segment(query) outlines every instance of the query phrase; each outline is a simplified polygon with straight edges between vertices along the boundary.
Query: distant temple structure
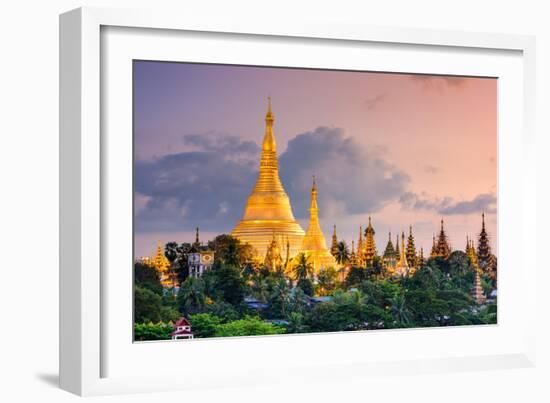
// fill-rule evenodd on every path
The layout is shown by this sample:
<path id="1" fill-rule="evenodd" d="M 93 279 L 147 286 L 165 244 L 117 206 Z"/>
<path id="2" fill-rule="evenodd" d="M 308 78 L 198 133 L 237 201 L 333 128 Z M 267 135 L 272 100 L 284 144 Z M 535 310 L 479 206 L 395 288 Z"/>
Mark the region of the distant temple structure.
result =
<path id="1" fill-rule="evenodd" d="M 393 245 L 391 238 L 391 232 L 389 232 L 388 238 L 388 242 L 382 256 L 382 261 L 387 270 L 394 273 L 397 262 L 399 256 Z"/>
<path id="2" fill-rule="evenodd" d="M 199 239 L 199 228 L 196 228 L 196 232 L 195 241 L 187 255 L 187 259 L 189 274 L 190 277 L 201 277 L 205 271 L 210 269 L 214 262 L 214 251 L 210 250 L 207 246 L 202 245 Z"/>
<path id="3" fill-rule="evenodd" d="M 274 233 L 278 237 L 282 237 L 288 241 L 290 257 L 294 257 L 301 248 L 305 232 L 294 217 L 289 198 L 284 189 L 279 176 L 275 136 L 273 131 L 274 117 L 271 108 L 271 101 L 268 97 L 268 109 L 265 119 L 265 132 L 263 142 L 258 179 L 247 201 L 242 218 L 230 234 L 245 243 L 249 243 L 255 250 L 258 260 L 264 258 L 272 242 Z"/>
<path id="4" fill-rule="evenodd" d="M 395 273 L 399 275 L 403 275 L 404 276 L 409 275 L 410 269 L 411 269 L 407 260 L 406 253 L 405 244 L 405 240 L 404 242 L 405 236 L 403 231 L 402 233 L 401 238 L 401 246 L 399 259 L 396 265 L 395 269 Z"/>
<path id="5" fill-rule="evenodd" d="M 336 260 L 327 247 L 325 238 L 319 224 L 317 198 L 317 187 L 314 177 L 311 192 L 311 206 L 309 210 L 310 214 L 310 218 L 308 228 L 302 242 L 300 253 L 304 253 L 313 266 L 315 273 L 318 273 L 321 268 L 332 267 L 336 267 Z"/>
<path id="6" fill-rule="evenodd" d="M 172 288 L 178 285 L 174 274 L 171 269 L 171 265 L 169 260 L 166 257 L 163 251 L 160 241 L 157 241 L 157 247 L 155 256 L 150 259 L 146 259 L 142 260 L 144 263 L 148 264 L 156 270 L 159 275 L 160 280 L 161 284 L 164 288 Z"/>
<path id="7" fill-rule="evenodd" d="M 434 241 L 432 249 L 431 257 L 439 256 L 444 258 L 448 258 L 451 252 L 451 248 L 449 244 L 447 236 L 444 229 L 444 222 L 441 218 L 441 226 L 439 235 L 436 242 L 434 236 Z"/>

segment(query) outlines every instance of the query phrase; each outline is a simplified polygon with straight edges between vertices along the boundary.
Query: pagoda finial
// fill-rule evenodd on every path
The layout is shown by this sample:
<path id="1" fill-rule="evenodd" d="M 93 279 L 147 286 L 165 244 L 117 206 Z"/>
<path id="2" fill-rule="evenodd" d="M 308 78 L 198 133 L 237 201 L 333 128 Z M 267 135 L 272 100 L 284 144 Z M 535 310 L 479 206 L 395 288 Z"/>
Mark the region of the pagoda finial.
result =
<path id="1" fill-rule="evenodd" d="M 199 227 L 196 227 L 196 236 L 195 243 L 198 244 L 200 243 L 199 238 Z"/>
<path id="2" fill-rule="evenodd" d="M 272 97 L 268 96 L 268 109 L 267 111 L 265 120 L 268 125 L 272 125 L 274 121 L 274 116 L 272 112 L 271 103 L 271 98 Z"/>

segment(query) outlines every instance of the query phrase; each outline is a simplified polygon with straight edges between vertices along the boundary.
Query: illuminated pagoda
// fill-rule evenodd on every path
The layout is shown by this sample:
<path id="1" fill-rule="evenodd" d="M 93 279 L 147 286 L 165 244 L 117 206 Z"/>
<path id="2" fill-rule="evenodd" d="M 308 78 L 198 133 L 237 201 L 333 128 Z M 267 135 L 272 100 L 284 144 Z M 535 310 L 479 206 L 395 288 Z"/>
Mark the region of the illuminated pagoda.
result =
<path id="1" fill-rule="evenodd" d="M 358 263 L 357 261 L 357 257 L 355 251 L 355 243 L 353 239 L 352 242 L 352 246 L 349 260 L 352 267 L 357 267 Z"/>
<path id="2" fill-rule="evenodd" d="M 435 256 L 440 256 L 444 258 L 448 258 L 451 252 L 451 249 L 448 240 L 447 236 L 444 229 L 444 222 L 442 218 L 441 223 L 441 227 L 439 235 L 437 239 L 437 242 L 435 246 Z"/>
<path id="3" fill-rule="evenodd" d="M 437 255 L 437 247 L 435 237 L 435 235 L 433 235 L 432 242 L 432 246 L 430 254 L 430 257 L 436 257 Z"/>
<path id="4" fill-rule="evenodd" d="M 356 254 L 357 264 L 361 266 L 364 264 L 365 250 L 363 239 L 363 234 L 362 227 L 360 224 L 359 231 L 359 235 L 357 245 L 357 250 Z"/>
<path id="5" fill-rule="evenodd" d="M 311 206 L 309 210 L 310 214 L 309 224 L 305 235 L 302 242 L 302 246 L 300 252 L 305 254 L 312 263 L 316 274 L 321 268 L 325 268 L 330 266 L 335 267 L 336 263 L 334 256 L 330 252 L 327 247 L 325 238 L 319 224 L 317 200 L 317 188 L 314 177 L 311 193 Z"/>
<path id="6" fill-rule="evenodd" d="M 371 218 L 369 215 L 368 221 L 368 225 L 365 232 L 364 259 L 367 266 L 372 266 L 374 259 L 377 255 L 377 251 L 375 242 L 374 238 L 375 232 L 372 226 L 371 222 Z"/>
<path id="7" fill-rule="evenodd" d="M 467 237 L 467 242 L 465 252 L 468 257 L 473 268 L 481 274 L 481 270 L 478 263 L 477 253 L 476 253 L 473 240 L 470 240 L 468 236 Z"/>
<path id="8" fill-rule="evenodd" d="M 156 270 L 159 275 L 160 281 L 163 287 L 170 288 L 175 286 L 175 277 L 171 270 L 171 266 L 170 262 L 166 257 L 163 251 L 160 241 L 157 241 L 157 247 L 155 256 L 149 260 L 151 266 Z"/>
<path id="9" fill-rule="evenodd" d="M 406 254 L 405 241 L 404 242 L 405 236 L 403 231 L 402 233 L 401 240 L 401 244 L 399 260 L 396 265 L 395 269 L 395 273 L 401 275 L 408 275 L 410 270 L 410 267 L 407 260 Z"/>
<path id="10" fill-rule="evenodd" d="M 479 304 L 480 304 L 484 303 L 486 299 L 481 286 L 481 282 L 479 273 L 476 269 L 475 271 L 474 284 L 472 291 L 472 298 Z"/>
<path id="11" fill-rule="evenodd" d="M 389 272 L 394 272 L 397 262 L 398 254 L 393 245 L 391 238 L 391 232 L 389 232 L 388 242 L 382 257 L 383 264 Z"/>
<path id="12" fill-rule="evenodd" d="M 272 241 L 272 237 L 274 233 L 288 240 L 291 257 L 295 256 L 300 250 L 305 232 L 294 217 L 289 198 L 284 189 L 279 176 L 275 137 L 273 130 L 274 116 L 271 110 L 271 101 L 268 97 L 268 109 L 265 119 L 265 132 L 263 142 L 258 179 L 247 201 L 242 218 L 230 234 L 245 243 L 249 243 L 256 250 L 256 257 L 260 260 L 265 256 Z"/>
<path id="13" fill-rule="evenodd" d="M 417 266 L 416 258 L 417 260 L 416 251 L 412 229 L 412 224 L 409 228 L 409 235 L 407 240 L 406 253 L 407 261 L 410 267 L 412 268 L 416 268 Z"/>

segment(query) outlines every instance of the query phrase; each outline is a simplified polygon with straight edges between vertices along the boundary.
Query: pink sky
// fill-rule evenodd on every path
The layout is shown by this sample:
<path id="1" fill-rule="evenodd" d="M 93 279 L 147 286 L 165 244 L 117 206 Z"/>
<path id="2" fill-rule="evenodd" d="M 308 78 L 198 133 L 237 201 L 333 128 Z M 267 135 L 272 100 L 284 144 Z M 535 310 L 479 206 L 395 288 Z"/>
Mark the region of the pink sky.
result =
<path id="1" fill-rule="evenodd" d="M 467 236 L 479 233 L 481 209 L 473 209 L 471 205 L 479 195 L 496 196 L 496 102 L 497 80 L 486 78 L 458 78 L 394 74 L 221 66 L 168 63 L 146 63 L 135 67 L 135 147 L 137 160 L 157 164 L 166 156 L 205 150 L 184 140 L 185 135 L 236 136 L 239 140 L 261 143 L 267 95 L 272 98 L 278 154 L 283 155 L 292 139 L 303 133 L 311 133 L 320 127 L 340 130 L 344 139 L 352 139 L 355 148 L 367 155 L 375 155 L 389 167 L 384 169 L 405 174 L 407 179 L 398 192 L 388 196 L 376 210 L 346 213 L 341 201 L 326 199 L 324 207 L 321 203 L 321 225 L 329 240 L 333 223 L 337 223 L 339 235 L 349 243 L 357 237 L 359 223 L 365 225 L 371 212 L 379 251 L 385 247 L 388 231 L 406 230 L 413 224 L 417 246 L 429 251 L 432 234 L 438 230 L 439 222 L 443 216 L 453 248 L 464 249 Z M 191 216 L 182 215 L 181 228 L 144 227 L 136 230 L 136 255 L 153 253 L 156 239 L 184 241 L 191 240 L 192 228 L 200 223 Z M 205 226 L 204 237 L 231 230 L 236 215 L 240 216 L 244 207 L 229 205 L 228 217 L 219 219 L 219 228 Z M 496 237 L 495 202 L 485 203 L 487 230 Z M 135 221 L 148 209 L 142 205 L 156 194 L 137 193 L 141 201 Z M 400 199 L 403 194 L 414 194 L 414 200 L 427 208 L 412 208 Z M 470 203 L 463 214 L 451 214 L 460 202 Z M 372 171 L 366 170 L 349 174 L 367 180 Z M 324 187 L 321 179 L 319 192 L 332 192 L 328 179 Z M 369 195 L 367 186 L 353 191 Z M 295 186 L 283 177 L 284 188 Z M 300 217 L 305 229 L 308 218 Z M 185 200 L 176 198 L 175 202 L 185 204 Z M 349 169 L 363 169 L 360 164 Z M 240 158 L 235 154 L 226 158 Z M 310 197 L 306 189 L 304 198 Z"/>

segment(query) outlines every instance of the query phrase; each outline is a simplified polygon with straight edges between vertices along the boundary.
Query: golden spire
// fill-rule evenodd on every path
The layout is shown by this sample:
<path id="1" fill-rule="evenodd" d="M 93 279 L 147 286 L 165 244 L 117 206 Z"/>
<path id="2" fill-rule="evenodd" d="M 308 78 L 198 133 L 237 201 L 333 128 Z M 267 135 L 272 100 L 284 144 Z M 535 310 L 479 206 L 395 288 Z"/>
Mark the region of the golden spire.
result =
<path id="1" fill-rule="evenodd" d="M 289 199 L 284 189 L 279 176 L 275 137 L 273 130 L 274 118 L 271 107 L 271 99 L 268 97 L 268 108 L 265 118 L 265 131 L 263 140 L 258 179 L 247 201 L 242 219 L 230 234 L 245 243 L 249 243 L 256 251 L 256 257 L 261 261 L 271 243 L 271 235 L 273 231 L 288 238 L 290 245 L 290 257 L 294 257 L 300 249 L 304 233 L 303 229 L 294 217 Z"/>
<path id="2" fill-rule="evenodd" d="M 335 260 L 333 255 L 329 251 L 326 245 L 326 241 L 323 233 L 320 227 L 318 215 L 317 196 L 317 188 L 314 175 L 311 193 L 311 206 L 309 210 L 310 214 L 310 218 L 307 230 L 302 242 L 301 252 L 312 258 L 314 268 L 317 273 L 321 267 L 335 266 Z"/>
<path id="3" fill-rule="evenodd" d="M 365 240 L 364 251 L 364 258 L 368 266 L 373 263 L 374 259 L 377 255 L 377 251 L 374 236 L 375 232 L 372 226 L 371 218 L 369 215 L 368 220 L 368 225 L 365 231 L 366 236 Z"/>
<path id="4" fill-rule="evenodd" d="M 409 274 L 409 265 L 407 261 L 405 245 L 405 236 L 403 231 L 402 230 L 401 240 L 400 257 L 398 262 L 396 266 L 396 270 L 398 274 L 405 275 Z"/>

